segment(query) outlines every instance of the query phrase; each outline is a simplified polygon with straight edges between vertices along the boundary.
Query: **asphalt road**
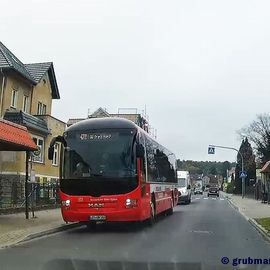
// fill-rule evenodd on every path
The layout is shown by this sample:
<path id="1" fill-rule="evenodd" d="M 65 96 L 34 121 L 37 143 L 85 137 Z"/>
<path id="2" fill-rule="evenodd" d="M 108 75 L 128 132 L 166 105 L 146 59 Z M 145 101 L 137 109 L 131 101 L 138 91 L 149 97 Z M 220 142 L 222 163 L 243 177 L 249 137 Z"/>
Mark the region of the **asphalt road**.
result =
<path id="1" fill-rule="evenodd" d="M 87 231 L 85 226 L 34 240 L 11 248 L 0 250 L 0 269 L 63 269 L 67 270 L 72 269 L 97 269 L 101 270 L 120 269 L 204 269 L 232 269 L 231 263 L 234 258 L 270 258 L 270 245 L 224 198 L 208 198 L 204 195 L 195 195 L 190 205 L 184 205 L 176 206 L 173 216 L 161 217 L 153 227 L 129 225 L 130 224 L 102 226 L 93 231 Z M 222 266 L 221 259 L 225 255 L 230 261 L 226 268 Z M 246 269 L 270 269 L 270 267 L 257 268 L 253 265 Z"/>

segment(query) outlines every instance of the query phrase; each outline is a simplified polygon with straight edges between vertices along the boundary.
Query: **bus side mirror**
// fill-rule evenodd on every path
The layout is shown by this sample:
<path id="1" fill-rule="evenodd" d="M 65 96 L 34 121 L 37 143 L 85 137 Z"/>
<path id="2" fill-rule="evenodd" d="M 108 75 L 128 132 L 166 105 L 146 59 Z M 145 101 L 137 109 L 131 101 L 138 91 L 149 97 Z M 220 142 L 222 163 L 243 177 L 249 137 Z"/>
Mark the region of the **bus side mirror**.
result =
<path id="1" fill-rule="evenodd" d="M 53 160 L 54 150 L 54 146 L 50 146 L 48 149 L 48 158 L 49 160 Z"/>
<path id="2" fill-rule="evenodd" d="M 53 160 L 54 152 L 54 146 L 56 142 L 59 142 L 64 145 L 65 148 L 67 145 L 67 144 L 63 136 L 58 136 L 53 138 L 52 139 L 50 145 L 48 149 L 48 158 L 49 160 Z"/>
<path id="3" fill-rule="evenodd" d="M 188 184 L 187 189 L 191 189 L 191 186 L 189 185 Z"/>
<path id="4" fill-rule="evenodd" d="M 143 145 L 139 144 L 136 146 L 136 154 L 137 158 L 144 158 L 145 151 Z"/>

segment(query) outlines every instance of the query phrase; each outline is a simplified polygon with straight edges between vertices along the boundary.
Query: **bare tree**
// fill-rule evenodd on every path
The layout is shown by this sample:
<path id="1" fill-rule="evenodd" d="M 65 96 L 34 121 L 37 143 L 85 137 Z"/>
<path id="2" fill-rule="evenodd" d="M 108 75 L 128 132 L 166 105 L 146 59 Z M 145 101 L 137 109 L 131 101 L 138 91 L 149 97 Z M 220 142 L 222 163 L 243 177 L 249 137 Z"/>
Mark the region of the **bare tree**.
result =
<path id="1" fill-rule="evenodd" d="M 260 162 L 264 163 L 269 160 L 270 160 L 270 115 L 268 114 L 259 114 L 253 122 L 248 126 L 243 128 L 239 131 L 238 132 L 241 137 L 247 137 L 253 144 Z"/>

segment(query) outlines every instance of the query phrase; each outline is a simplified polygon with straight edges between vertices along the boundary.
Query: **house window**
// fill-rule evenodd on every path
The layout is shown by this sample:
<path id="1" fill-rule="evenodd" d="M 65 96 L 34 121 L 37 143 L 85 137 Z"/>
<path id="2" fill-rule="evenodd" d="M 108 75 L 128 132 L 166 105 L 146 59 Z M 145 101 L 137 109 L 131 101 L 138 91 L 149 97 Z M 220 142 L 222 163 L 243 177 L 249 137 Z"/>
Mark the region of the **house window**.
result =
<path id="1" fill-rule="evenodd" d="M 46 113 L 46 105 L 44 103 L 42 106 L 42 114 L 45 115 Z"/>
<path id="2" fill-rule="evenodd" d="M 23 109 L 22 107 L 23 112 L 26 112 L 27 114 L 28 111 L 29 97 L 25 95 L 24 94 L 23 101 Z"/>
<path id="3" fill-rule="evenodd" d="M 16 90 L 12 90 L 11 99 L 11 107 L 16 108 L 17 106 L 18 95 L 18 91 Z"/>
<path id="4" fill-rule="evenodd" d="M 58 166 L 59 154 L 59 144 L 56 143 L 54 146 L 54 151 L 52 164 L 56 166 Z"/>
<path id="5" fill-rule="evenodd" d="M 38 102 L 37 114 L 40 115 L 42 114 L 42 103 L 40 102 Z"/>
<path id="6" fill-rule="evenodd" d="M 33 137 L 33 139 L 37 146 L 38 146 L 38 150 L 36 151 L 34 151 L 32 160 L 35 162 L 38 162 L 43 163 L 44 161 L 44 138 L 40 137 Z"/>
<path id="7" fill-rule="evenodd" d="M 40 102 L 38 102 L 38 106 L 37 113 L 39 115 L 45 115 L 46 113 L 46 105 Z"/>

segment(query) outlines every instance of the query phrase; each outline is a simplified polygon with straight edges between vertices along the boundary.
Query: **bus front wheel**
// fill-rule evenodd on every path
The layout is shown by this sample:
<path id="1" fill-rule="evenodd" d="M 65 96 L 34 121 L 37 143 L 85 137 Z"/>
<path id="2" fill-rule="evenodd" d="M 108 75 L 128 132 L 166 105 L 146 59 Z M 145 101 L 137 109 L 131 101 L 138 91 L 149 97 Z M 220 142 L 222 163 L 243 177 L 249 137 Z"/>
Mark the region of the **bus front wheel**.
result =
<path id="1" fill-rule="evenodd" d="M 153 226 L 155 222 L 155 209 L 154 204 L 151 200 L 150 205 L 150 218 L 148 220 L 148 225 Z"/>
<path id="2" fill-rule="evenodd" d="M 171 200 L 171 206 L 168 210 L 168 212 L 167 210 L 168 215 L 173 215 L 173 200 Z"/>

